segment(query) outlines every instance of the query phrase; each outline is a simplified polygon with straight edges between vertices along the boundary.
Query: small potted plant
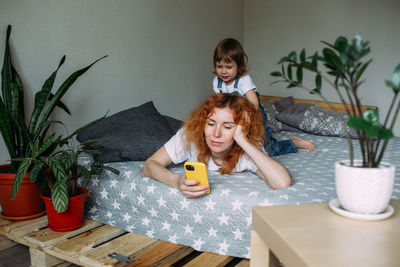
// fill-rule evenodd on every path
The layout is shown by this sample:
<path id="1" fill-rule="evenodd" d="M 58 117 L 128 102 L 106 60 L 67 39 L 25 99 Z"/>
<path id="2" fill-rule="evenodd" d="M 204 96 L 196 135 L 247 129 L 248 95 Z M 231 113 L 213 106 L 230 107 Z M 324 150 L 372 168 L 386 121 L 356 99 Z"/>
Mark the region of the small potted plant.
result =
<path id="1" fill-rule="evenodd" d="M 363 82 L 362 76 L 373 59 L 365 59 L 370 52 L 369 42 L 365 42 L 360 36 L 355 36 L 351 43 L 345 37 L 339 36 L 333 44 L 323 41 L 322 42 L 326 47 L 322 50 L 322 54 L 314 53 L 308 58 L 304 49 L 298 54 L 294 51 L 281 58 L 278 64 L 282 66 L 280 71 L 271 72 L 271 75 L 281 79 L 274 82 L 283 82 L 288 84 L 287 88 L 297 87 L 318 95 L 329 104 L 328 100 L 321 92 L 323 81 L 334 89 L 345 108 L 350 118 L 346 124 L 357 131 L 359 146 L 362 158 L 354 161 L 353 143 L 347 133 L 350 155 L 350 159 L 336 162 L 335 166 L 336 186 L 339 203 L 346 209 L 354 213 L 373 214 L 382 212 L 388 205 L 393 189 L 395 166 L 382 161 L 388 141 L 394 136 L 392 131 L 400 109 L 400 103 L 398 99 L 400 88 L 400 64 L 396 66 L 391 79 L 386 81 L 386 86 L 390 88 L 394 94 L 388 111 L 383 122 L 380 121 L 378 111 L 370 108 L 363 111 L 359 93 L 360 88 Z M 311 88 L 303 83 L 303 71 L 308 71 L 315 75 L 315 84 Z M 336 109 L 331 105 L 332 110 Z"/>
<path id="2" fill-rule="evenodd" d="M 11 24 L 7 28 L 3 66 L 1 73 L 0 118 L 0 131 L 11 160 L 11 164 L 3 165 L 0 166 L 0 204 L 2 208 L 2 217 L 11 220 L 26 220 L 35 218 L 40 216 L 45 213 L 43 202 L 39 196 L 42 192 L 41 188 L 44 188 L 44 181 L 31 179 L 33 178 L 28 174 L 15 182 L 15 176 L 18 169 L 20 169 L 21 161 L 15 159 L 30 157 L 32 150 L 30 143 L 41 146 L 51 130 L 49 119 L 56 107 L 60 108 L 69 114 L 71 113 L 61 100 L 64 95 L 79 77 L 85 73 L 90 67 L 102 58 L 97 60 L 88 66 L 71 74 L 61 85 L 54 94 L 51 92 L 59 68 L 64 64 L 65 56 L 63 56 L 57 68 L 44 83 L 42 89 L 35 94 L 35 98 L 33 109 L 30 114 L 25 111 L 24 92 L 23 84 L 12 62 L 9 42 L 11 31 Z M 51 154 L 57 146 L 53 145 L 42 151 L 37 156 Z M 25 116 L 29 114 L 29 118 Z"/>
<path id="3" fill-rule="evenodd" d="M 84 223 L 83 216 L 85 199 L 88 193 L 87 186 L 90 179 L 95 175 L 100 175 L 105 169 L 119 175 L 119 170 L 104 165 L 101 161 L 94 161 L 89 168 L 79 162 L 79 155 L 83 153 L 95 155 L 101 153 L 101 147 L 93 144 L 98 140 L 89 140 L 80 144 L 75 146 L 73 139 L 79 132 L 100 120 L 99 119 L 84 126 L 65 138 L 58 138 L 56 141 L 52 135 L 45 141 L 41 148 L 32 147 L 32 157 L 24 158 L 17 173 L 16 180 L 24 176 L 24 170 L 31 169 L 31 175 L 36 180 L 38 176 L 42 176 L 46 184 L 47 191 L 41 196 L 45 203 L 48 220 L 48 227 L 54 231 L 61 232 L 70 231 L 81 227 Z M 40 155 L 40 151 L 56 143 L 60 148 L 55 151 L 51 154 L 46 156 L 35 156 Z M 84 178 L 82 182 L 83 186 L 78 186 L 78 179 Z"/>

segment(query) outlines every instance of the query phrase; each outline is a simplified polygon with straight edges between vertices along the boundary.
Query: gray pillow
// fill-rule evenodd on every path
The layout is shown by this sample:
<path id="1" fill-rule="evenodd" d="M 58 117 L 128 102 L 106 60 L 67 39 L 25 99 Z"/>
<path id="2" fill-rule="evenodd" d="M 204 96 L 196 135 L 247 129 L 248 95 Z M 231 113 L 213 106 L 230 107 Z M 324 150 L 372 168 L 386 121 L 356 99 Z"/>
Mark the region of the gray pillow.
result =
<path id="1" fill-rule="evenodd" d="M 293 106 L 293 97 L 290 96 L 283 99 L 282 100 L 274 101 L 263 102 L 262 105 L 268 117 L 268 124 L 271 128 L 273 132 L 285 131 L 298 132 L 303 132 L 303 131 L 299 129 L 286 124 L 276 119 L 277 116 L 284 110 L 292 106 Z"/>
<path id="2" fill-rule="evenodd" d="M 276 118 L 278 120 L 292 126 L 300 129 L 306 132 L 318 135 L 333 136 L 345 137 L 346 133 L 344 129 L 343 124 L 336 114 L 331 111 L 325 110 L 313 104 L 305 103 L 297 103 L 280 113 Z M 346 125 L 348 131 L 350 131 L 350 138 L 358 138 L 355 130 L 351 129 Z M 349 118 L 347 114 L 343 113 L 339 113 L 339 115 L 345 123 L 346 123 Z"/>
<path id="3" fill-rule="evenodd" d="M 163 117 L 155 108 L 152 101 L 117 113 L 102 120 L 81 132 L 77 137 L 78 141 L 83 142 L 87 140 L 102 139 L 96 144 L 104 147 L 101 155 L 96 155 L 94 159 L 104 162 L 127 161 L 140 161 L 145 160 L 161 147 L 167 141 L 172 137 L 175 129 L 171 129 L 166 118 Z"/>

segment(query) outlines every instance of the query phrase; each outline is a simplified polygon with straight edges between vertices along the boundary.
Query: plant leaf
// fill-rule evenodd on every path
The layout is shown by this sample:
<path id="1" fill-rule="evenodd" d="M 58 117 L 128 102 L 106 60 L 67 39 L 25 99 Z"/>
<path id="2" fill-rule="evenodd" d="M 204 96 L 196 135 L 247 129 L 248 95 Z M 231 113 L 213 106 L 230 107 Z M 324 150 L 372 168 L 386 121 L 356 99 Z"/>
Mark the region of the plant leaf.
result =
<path id="1" fill-rule="evenodd" d="M 346 52 L 348 44 L 348 42 L 347 38 L 346 38 L 342 36 L 341 36 L 337 38 L 334 44 L 334 46 L 338 52 L 342 53 Z"/>
<path id="2" fill-rule="evenodd" d="M 12 187 L 11 195 L 11 199 L 14 199 L 16 196 L 18 192 L 23 179 L 29 168 L 31 164 L 32 160 L 29 158 L 27 159 L 25 159 L 20 165 L 17 171 Z"/>
<path id="3" fill-rule="evenodd" d="M 68 191 L 68 187 L 65 181 L 57 181 L 54 185 L 51 194 L 52 201 L 54 209 L 58 212 L 58 213 L 66 211 L 68 208 L 69 200 Z"/>
<path id="4" fill-rule="evenodd" d="M 379 127 L 380 126 L 379 121 L 379 114 L 377 110 L 369 108 L 367 108 L 363 114 L 363 118 L 369 123 L 373 126 Z"/>
<path id="5" fill-rule="evenodd" d="M 369 60 L 365 63 L 363 64 L 359 70 L 356 75 L 355 81 L 358 82 L 358 81 L 361 77 L 365 70 L 368 66 L 372 60 L 371 58 L 370 60 Z"/>
<path id="6" fill-rule="evenodd" d="M 319 75 L 316 75 L 315 79 L 316 89 L 319 93 L 322 85 L 322 79 L 321 75 L 317 74 Z"/>
<path id="7" fill-rule="evenodd" d="M 65 170 L 62 163 L 55 157 L 54 156 L 50 156 L 46 159 L 48 160 L 48 164 L 57 182 L 64 182 L 65 184 L 66 179 L 66 175 Z"/>
<path id="8" fill-rule="evenodd" d="M 303 78 L 303 72 L 301 67 L 299 67 L 301 66 L 297 67 L 296 76 L 298 84 L 302 84 Z"/>
<path id="9" fill-rule="evenodd" d="M 276 72 L 271 72 L 270 75 L 274 77 L 282 77 L 282 73 L 278 71 L 274 71 Z"/>

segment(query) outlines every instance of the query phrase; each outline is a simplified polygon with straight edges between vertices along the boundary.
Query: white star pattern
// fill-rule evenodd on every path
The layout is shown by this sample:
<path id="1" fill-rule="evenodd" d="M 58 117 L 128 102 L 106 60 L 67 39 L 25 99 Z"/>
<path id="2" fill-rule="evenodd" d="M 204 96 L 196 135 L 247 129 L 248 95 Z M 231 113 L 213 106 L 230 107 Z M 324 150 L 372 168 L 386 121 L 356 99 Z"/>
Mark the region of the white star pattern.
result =
<path id="1" fill-rule="evenodd" d="M 121 199 L 124 199 L 127 195 L 125 193 L 124 194 L 122 190 L 120 193 L 121 194 L 119 194 Z"/>
<path id="2" fill-rule="evenodd" d="M 92 185 L 93 186 L 99 186 L 99 181 L 98 177 L 93 178 L 91 179 Z"/>
<path id="3" fill-rule="evenodd" d="M 152 217 L 157 217 L 158 212 L 155 210 L 154 210 L 153 206 L 149 211 L 150 212 Z"/>
<path id="4" fill-rule="evenodd" d="M 94 206 L 90 208 L 89 213 L 95 213 L 98 209 Z"/>
<path id="5" fill-rule="evenodd" d="M 109 192 L 105 191 L 105 187 L 101 193 L 101 198 L 103 198 L 108 199 L 108 193 Z"/>
<path id="6" fill-rule="evenodd" d="M 159 207 L 166 207 L 166 202 L 162 197 L 161 195 L 160 199 L 157 200 L 157 202 L 159 205 Z"/>
<path id="7" fill-rule="evenodd" d="M 161 224 L 163 225 L 162 230 L 165 230 L 170 231 L 170 229 L 171 225 L 166 221 L 163 221 L 165 222 Z"/>
<path id="8" fill-rule="evenodd" d="M 214 229 L 213 228 L 212 226 L 208 231 L 209 235 L 209 237 L 213 236 L 215 237 L 218 235 L 216 235 L 218 231 Z"/>
<path id="9" fill-rule="evenodd" d="M 190 201 L 189 203 L 185 197 L 183 200 L 183 201 L 180 202 L 181 206 L 181 208 L 182 210 L 188 208 L 190 204 Z"/>
<path id="10" fill-rule="evenodd" d="M 202 224 L 202 220 L 203 216 L 200 215 L 198 211 L 197 211 L 196 215 L 193 215 L 194 219 L 195 219 L 195 223 L 199 223 Z"/>
<path id="11" fill-rule="evenodd" d="M 147 230 L 146 235 L 149 237 L 154 238 L 154 229 L 152 229 L 148 231 Z"/>
<path id="12" fill-rule="evenodd" d="M 116 186 L 118 181 L 116 180 L 111 180 L 111 184 L 110 187 L 114 187 L 115 189 Z"/>
<path id="13" fill-rule="evenodd" d="M 134 225 L 129 225 L 127 228 L 128 233 L 129 232 L 130 232 L 134 231 L 132 230 L 136 228 L 135 227 Z"/>
<path id="14" fill-rule="evenodd" d="M 253 191 L 249 193 L 249 197 L 253 197 L 251 196 L 257 197 L 259 193 L 260 192 Z"/>
<path id="15" fill-rule="evenodd" d="M 247 226 L 251 226 L 252 224 L 252 215 L 251 214 L 247 217 L 246 218 Z"/>
<path id="16" fill-rule="evenodd" d="M 132 216 L 127 213 L 126 212 L 123 216 L 123 218 L 124 216 L 123 221 L 129 222 L 129 221 L 131 217 Z"/>
<path id="17" fill-rule="evenodd" d="M 111 212 L 107 212 L 106 217 L 111 218 L 112 217 L 112 213 Z"/>
<path id="18" fill-rule="evenodd" d="M 224 214 L 226 213 L 221 213 L 223 214 L 219 217 L 218 218 L 220 222 L 219 221 L 219 225 L 224 225 L 222 224 L 229 225 L 228 223 L 229 217 Z"/>
<path id="19" fill-rule="evenodd" d="M 118 209 L 119 211 L 120 207 L 120 203 L 119 203 L 114 200 L 114 202 L 112 204 L 114 208 L 114 209 Z"/>
<path id="20" fill-rule="evenodd" d="M 195 244 L 194 242 L 193 247 L 194 249 L 199 251 L 200 249 L 201 251 L 201 247 L 204 243 L 201 239 L 200 237 L 199 239 L 195 240 Z"/>
<path id="21" fill-rule="evenodd" d="M 174 209 L 172 213 L 170 213 L 170 214 L 172 218 L 172 220 L 180 221 L 179 220 L 179 214 L 176 213 Z"/>
<path id="22" fill-rule="evenodd" d="M 142 225 L 148 226 L 150 222 L 150 221 L 146 216 L 143 220 L 142 218 Z"/>
<path id="23" fill-rule="evenodd" d="M 135 182 L 131 182 L 130 184 L 130 188 L 131 190 L 135 190 L 136 192 L 136 188 L 137 184 Z"/>
<path id="24" fill-rule="evenodd" d="M 219 243 L 219 251 L 218 249 L 219 254 L 221 254 L 226 255 L 229 247 L 230 245 L 226 243 L 226 239 L 224 239 L 223 243 Z"/>
<path id="25" fill-rule="evenodd" d="M 142 178 L 144 182 L 148 182 L 150 179 L 151 178 L 145 176 Z"/>
<path id="26" fill-rule="evenodd" d="M 241 210 L 241 206 L 243 205 L 243 202 L 240 202 L 239 199 L 236 199 L 235 202 L 231 203 L 233 207 L 233 211 L 238 210 L 242 211 Z"/>
<path id="27" fill-rule="evenodd" d="M 134 173 L 130 170 L 126 171 L 124 171 L 123 176 L 128 177 L 126 178 L 130 178 L 130 176 Z"/>
<path id="28" fill-rule="evenodd" d="M 237 228 L 236 231 L 231 232 L 235 235 L 234 239 L 236 240 L 237 239 L 241 239 L 239 240 L 243 241 L 242 237 L 244 233 L 245 232 L 241 232 L 239 228 Z"/>
<path id="29" fill-rule="evenodd" d="M 134 213 L 138 212 L 137 208 L 134 206 L 132 206 L 132 212 Z"/>
<path id="30" fill-rule="evenodd" d="M 137 198 L 138 202 L 138 204 L 145 205 L 144 202 L 145 198 L 141 195 L 140 194 Z"/>
<path id="31" fill-rule="evenodd" d="M 221 196 L 225 195 L 226 196 L 228 197 L 229 195 L 232 191 L 228 188 L 226 189 L 221 190 L 222 192 L 221 191 Z"/>
<path id="32" fill-rule="evenodd" d="M 153 193 L 154 195 L 154 191 L 156 188 L 156 186 L 152 184 L 153 185 L 147 186 L 147 193 Z"/>
<path id="33" fill-rule="evenodd" d="M 175 234 L 171 236 L 169 236 L 169 242 L 176 243 L 177 238 L 178 238 L 176 234 Z"/>
<path id="34" fill-rule="evenodd" d="M 194 229 L 187 224 L 186 225 L 184 228 L 185 230 L 185 234 L 192 234 L 192 231 Z"/>
<path id="35" fill-rule="evenodd" d="M 211 197 L 206 203 L 205 203 L 207 207 L 206 210 L 208 211 L 209 209 L 213 211 L 214 211 L 214 207 L 216 203 L 216 202 L 213 201 Z"/>
<path id="36" fill-rule="evenodd" d="M 176 197 L 178 190 L 174 188 L 173 188 L 169 188 L 169 195 L 175 195 Z"/>

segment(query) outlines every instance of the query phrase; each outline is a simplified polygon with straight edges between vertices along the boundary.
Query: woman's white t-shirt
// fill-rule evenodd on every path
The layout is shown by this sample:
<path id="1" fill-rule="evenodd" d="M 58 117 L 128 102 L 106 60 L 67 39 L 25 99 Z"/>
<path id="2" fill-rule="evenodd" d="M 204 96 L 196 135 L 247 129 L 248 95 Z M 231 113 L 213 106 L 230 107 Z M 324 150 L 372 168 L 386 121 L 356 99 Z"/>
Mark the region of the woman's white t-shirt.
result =
<path id="1" fill-rule="evenodd" d="M 221 89 L 222 93 L 232 93 L 237 92 L 242 96 L 244 96 L 248 91 L 252 90 L 256 90 L 256 87 L 250 76 L 247 74 L 239 78 L 238 85 L 236 89 L 235 86 L 235 82 L 234 82 L 229 85 L 228 85 L 223 81 L 220 88 L 218 88 L 218 77 L 216 76 L 214 77 L 213 82 L 213 88 L 214 92 L 219 93 L 220 93 L 220 89 Z"/>
<path id="2" fill-rule="evenodd" d="M 187 161 L 192 162 L 198 161 L 197 157 L 199 153 L 197 149 L 194 144 L 190 145 L 190 149 L 186 149 L 186 143 L 184 139 L 183 129 L 181 128 L 171 139 L 164 144 L 166 150 L 173 163 L 176 164 Z M 258 168 L 257 167 L 252 159 L 245 153 L 240 157 L 238 162 L 236 166 L 232 172 L 236 172 L 249 171 L 256 172 Z M 219 171 L 220 166 L 216 165 L 211 157 L 207 164 L 207 169 L 211 171 Z"/>

